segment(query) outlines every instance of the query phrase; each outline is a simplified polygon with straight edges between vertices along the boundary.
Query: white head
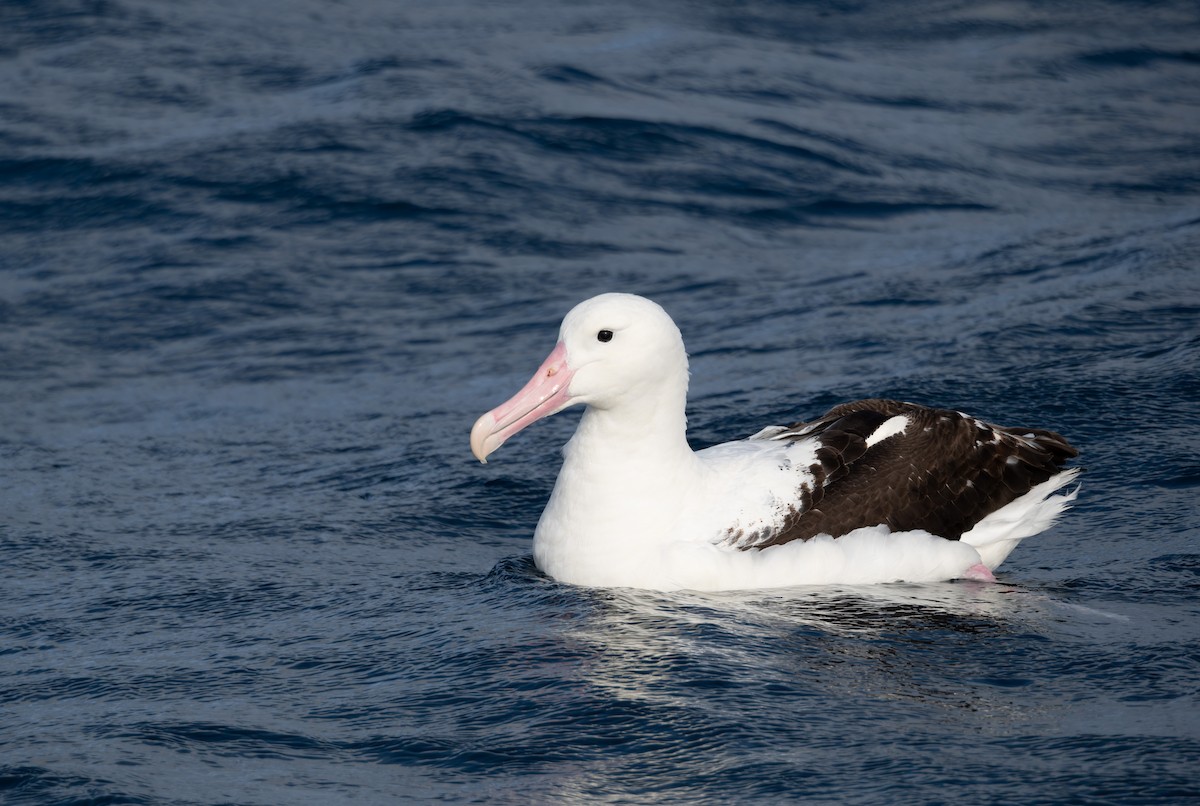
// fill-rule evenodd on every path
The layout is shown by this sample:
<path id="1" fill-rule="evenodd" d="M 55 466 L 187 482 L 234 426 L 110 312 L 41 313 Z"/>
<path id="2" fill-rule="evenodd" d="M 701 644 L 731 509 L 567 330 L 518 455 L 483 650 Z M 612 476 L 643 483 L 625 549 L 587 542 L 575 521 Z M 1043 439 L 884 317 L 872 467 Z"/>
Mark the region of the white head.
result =
<path id="1" fill-rule="evenodd" d="M 580 303 L 567 314 L 561 325 L 558 344 L 520 393 L 476 420 L 471 435 L 472 452 L 482 461 L 511 436 L 537 420 L 579 403 L 602 409 L 614 409 L 661 395 L 665 386 L 686 396 L 687 360 L 682 338 L 672 319 L 658 304 L 637 295 L 608 292 Z"/>

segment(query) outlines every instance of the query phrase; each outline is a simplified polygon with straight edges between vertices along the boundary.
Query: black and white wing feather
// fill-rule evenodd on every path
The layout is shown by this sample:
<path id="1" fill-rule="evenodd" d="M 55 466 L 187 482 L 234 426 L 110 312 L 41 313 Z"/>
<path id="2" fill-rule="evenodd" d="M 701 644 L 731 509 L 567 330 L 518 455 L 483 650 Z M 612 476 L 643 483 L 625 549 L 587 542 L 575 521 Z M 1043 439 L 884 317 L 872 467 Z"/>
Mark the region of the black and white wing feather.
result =
<path id="1" fill-rule="evenodd" d="M 883 524 L 893 531 L 923 530 L 954 541 L 987 516 L 1063 470 L 1063 464 L 1078 453 L 1061 435 L 1041 429 L 1000 427 L 957 412 L 890 400 L 872 399 L 839 405 L 817 420 L 759 433 L 753 439 L 779 441 L 811 441 L 816 456 L 779 526 L 733 542 L 740 548 L 763 548 L 826 534 L 837 537 L 861 527 Z"/>

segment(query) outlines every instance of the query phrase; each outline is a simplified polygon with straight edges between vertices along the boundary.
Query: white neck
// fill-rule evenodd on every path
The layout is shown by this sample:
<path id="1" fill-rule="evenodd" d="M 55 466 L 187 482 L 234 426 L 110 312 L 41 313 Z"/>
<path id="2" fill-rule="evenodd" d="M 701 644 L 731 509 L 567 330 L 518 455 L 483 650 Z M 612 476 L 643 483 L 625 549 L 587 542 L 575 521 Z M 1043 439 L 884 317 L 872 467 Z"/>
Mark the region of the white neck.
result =
<path id="1" fill-rule="evenodd" d="M 588 407 L 574 436 L 564 449 L 564 461 L 553 494 L 539 522 L 534 541 L 535 560 L 542 569 L 558 579 L 585 585 L 629 584 L 630 558 L 644 553 L 650 563 L 659 546 L 667 540 L 700 471 L 699 462 L 685 440 L 686 375 L 678 382 L 659 385 L 649 394 L 627 396 L 608 408 Z M 621 574 L 622 581 L 607 582 L 610 566 Z"/>
<path id="2" fill-rule="evenodd" d="M 678 461 L 681 453 L 692 454 L 686 440 L 686 420 L 684 412 L 686 401 L 686 385 L 681 389 L 658 389 L 656 394 L 637 396 L 630 395 L 611 407 L 588 406 L 575 433 L 563 451 L 569 463 L 576 454 L 583 454 L 591 462 L 629 465 L 636 460 L 647 462 Z"/>

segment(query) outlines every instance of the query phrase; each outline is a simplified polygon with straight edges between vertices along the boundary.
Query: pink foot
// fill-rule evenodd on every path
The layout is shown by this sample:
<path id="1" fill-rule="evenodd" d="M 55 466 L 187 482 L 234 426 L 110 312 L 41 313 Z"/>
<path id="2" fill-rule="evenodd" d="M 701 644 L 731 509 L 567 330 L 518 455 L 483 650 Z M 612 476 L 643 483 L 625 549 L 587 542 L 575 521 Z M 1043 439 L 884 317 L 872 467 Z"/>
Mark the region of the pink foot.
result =
<path id="1" fill-rule="evenodd" d="M 995 582 L 996 579 L 990 570 L 984 564 L 980 563 L 969 568 L 963 573 L 961 578 L 985 582 Z"/>

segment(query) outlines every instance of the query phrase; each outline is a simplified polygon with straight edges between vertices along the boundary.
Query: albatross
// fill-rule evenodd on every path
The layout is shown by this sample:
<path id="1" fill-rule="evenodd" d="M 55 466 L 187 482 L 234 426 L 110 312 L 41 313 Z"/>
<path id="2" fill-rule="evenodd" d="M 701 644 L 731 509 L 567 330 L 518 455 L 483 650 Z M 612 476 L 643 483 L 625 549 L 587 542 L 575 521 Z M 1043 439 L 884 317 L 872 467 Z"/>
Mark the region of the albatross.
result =
<path id="1" fill-rule="evenodd" d="M 575 404 L 587 406 L 575 432 L 564 448 L 562 468 L 534 533 L 533 552 L 537 567 L 556 580 L 580 586 L 713 591 L 806 585 L 987 580 L 1021 540 L 1049 528 L 1079 492 L 1063 490 L 1079 472 L 1063 465 L 1078 453 L 1061 435 L 1044 429 L 1000 427 L 963 413 L 874 398 L 838 405 L 814 421 L 765 428 L 749 437 L 693 452 L 686 439 L 685 409 L 689 372 L 682 335 L 670 316 L 654 301 L 630 294 L 606 293 L 578 304 L 563 318 L 557 344 L 521 391 L 474 422 L 470 439 L 473 454 L 482 462 L 518 431 Z"/>

